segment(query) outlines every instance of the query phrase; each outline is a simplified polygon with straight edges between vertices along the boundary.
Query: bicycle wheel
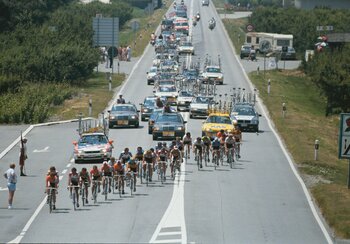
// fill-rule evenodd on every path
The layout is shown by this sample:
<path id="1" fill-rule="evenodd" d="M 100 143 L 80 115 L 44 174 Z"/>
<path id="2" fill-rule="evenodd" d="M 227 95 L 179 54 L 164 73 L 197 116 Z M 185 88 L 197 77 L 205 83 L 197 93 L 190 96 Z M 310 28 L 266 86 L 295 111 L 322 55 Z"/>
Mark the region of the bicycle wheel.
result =
<path id="1" fill-rule="evenodd" d="M 49 190 L 48 198 L 49 206 L 49 212 L 52 213 L 53 206 L 52 201 L 52 195 L 51 197 L 52 193 L 52 190 Z"/>
<path id="2" fill-rule="evenodd" d="M 147 162 L 146 171 L 146 186 L 148 186 L 149 182 L 149 165 Z"/>
<path id="3" fill-rule="evenodd" d="M 118 176 L 118 191 L 120 199 L 122 196 L 122 181 L 121 177 L 123 176 Z"/>
<path id="4" fill-rule="evenodd" d="M 116 184 L 114 176 L 112 179 L 112 185 L 111 183 L 112 187 L 113 194 L 115 194 Z"/>
<path id="5" fill-rule="evenodd" d="M 217 154 L 215 153 L 213 159 L 214 167 L 215 171 L 217 167 Z"/>
<path id="6" fill-rule="evenodd" d="M 82 186 L 81 191 L 82 201 L 82 205 L 85 206 L 85 183 L 83 183 Z"/>
<path id="7" fill-rule="evenodd" d="M 73 188 L 72 191 L 72 197 L 73 207 L 75 211 L 76 209 L 76 195 L 75 188 Z"/>
<path id="8" fill-rule="evenodd" d="M 129 176 L 131 177 L 130 180 L 130 195 L 132 196 L 133 195 L 133 191 L 134 179 L 133 180 L 134 176 L 133 175 Z"/>
<path id="9" fill-rule="evenodd" d="M 233 168 L 234 164 L 233 155 L 234 157 L 232 150 L 232 148 L 229 152 L 230 164 L 231 170 Z"/>
<path id="10" fill-rule="evenodd" d="M 106 178 L 104 188 L 105 202 L 107 200 L 108 190 L 108 181 Z"/>
<path id="11" fill-rule="evenodd" d="M 204 156 L 205 166 L 207 167 L 208 156 L 207 153 L 207 149 L 205 149 Z"/>
<path id="12" fill-rule="evenodd" d="M 97 184 L 96 184 L 92 187 L 94 187 L 93 194 L 92 192 L 93 196 L 94 204 L 96 204 L 97 200 Z"/>

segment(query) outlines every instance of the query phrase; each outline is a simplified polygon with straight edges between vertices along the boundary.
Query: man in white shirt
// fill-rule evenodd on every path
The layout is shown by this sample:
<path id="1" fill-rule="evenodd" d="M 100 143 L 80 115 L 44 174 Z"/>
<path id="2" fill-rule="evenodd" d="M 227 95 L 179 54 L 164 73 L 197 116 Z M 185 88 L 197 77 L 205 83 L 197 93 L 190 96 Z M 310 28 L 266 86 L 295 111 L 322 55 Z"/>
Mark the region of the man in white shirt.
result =
<path id="1" fill-rule="evenodd" d="M 16 190 L 17 176 L 14 169 L 15 169 L 15 164 L 11 162 L 10 167 L 5 173 L 4 176 L 7 180 L 7 184 L 9 192 L 8 204 L 8 209 L 12 209 L 12 204 L 15 191 Z"/>

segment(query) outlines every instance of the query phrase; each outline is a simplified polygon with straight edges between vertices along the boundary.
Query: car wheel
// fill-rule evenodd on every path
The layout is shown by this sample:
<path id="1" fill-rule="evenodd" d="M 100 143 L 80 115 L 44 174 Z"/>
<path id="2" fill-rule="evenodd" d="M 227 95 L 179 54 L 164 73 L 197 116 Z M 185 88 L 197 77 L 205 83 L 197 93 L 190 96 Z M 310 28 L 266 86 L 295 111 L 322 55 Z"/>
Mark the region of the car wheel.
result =
<path id="1" fill-rule="evenodd" d="M 135 128 L 138 128 L 139 127 L 139 123 L 137 123 L 136 125 L 135 123 Z"/>
<path id="2" fill-rule="evenodd" d="M 141 121 L 146 121 L 145 117 L 141 117 Z"/>
<path id="3" fill-rule="evenodd" d="M 75 160 L 75 164 L 80 164 L 81 162 L 81 160 Z"/>
<path id="4" fill-rule="evenodd" d="M 191 112 L 190 114 L 190 118 L 193 119 L 194 118 Z"/>

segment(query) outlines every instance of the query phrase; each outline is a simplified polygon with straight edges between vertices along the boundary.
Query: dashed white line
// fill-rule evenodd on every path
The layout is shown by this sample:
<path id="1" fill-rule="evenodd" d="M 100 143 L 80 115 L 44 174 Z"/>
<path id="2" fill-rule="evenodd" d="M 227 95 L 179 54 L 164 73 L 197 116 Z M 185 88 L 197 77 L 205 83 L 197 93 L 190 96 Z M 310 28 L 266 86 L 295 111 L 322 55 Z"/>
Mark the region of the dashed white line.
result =
<path id="1" fill-rule="evenodd" d="M 159 236 L 174 235 L 181 235 L 182 234 L 181 231 L 176 231 L 178 232 L 161 232 L 157 235 Z"/>
<path id="2" fill-rule="evenodd" d="M 61 181 L 63 177 L 63 175 L 62 175 L 60 176 L 59 177 L 60 182 Z"/>
<path id="3" fill-rule="evenodd" d="M 63 176 L 67 171 L 67 169 L 64 169 L 62 172 Z"/>
<path id="4" fill-rule="evenodd" d="M 161 240 L 155 241 L 152 243 L 182 243 L 182 240 L 180 239 L 173 239 L 171 240 Z"/>

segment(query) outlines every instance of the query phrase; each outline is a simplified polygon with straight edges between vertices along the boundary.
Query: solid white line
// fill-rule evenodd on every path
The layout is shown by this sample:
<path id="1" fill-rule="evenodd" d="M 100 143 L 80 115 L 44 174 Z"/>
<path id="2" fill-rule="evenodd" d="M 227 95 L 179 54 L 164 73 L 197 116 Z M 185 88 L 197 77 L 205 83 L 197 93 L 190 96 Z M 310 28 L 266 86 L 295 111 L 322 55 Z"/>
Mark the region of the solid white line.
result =
<path id="1" fill-rule="evenodd" d="M 63 177 L 63 175 L 62 175 L 60 176 L 59 177 L 60 182 L 61 181 Z"/>
<path id="2" fill-rule="evenodd" d="M 157 235 L 159 236 L 174 235 L 180 235 L 183 233 L 181 231 L 178 231 L 174 232 L 161 232 Z"/>
<path id="3" fill-rule="evenodd" d="M 67 171 L 67 169 L 64 169 L 62 172 L 63 176 Z"/>
<path id="4" fill-rule="evenodd" d="M 69 165 L 68 163 L 66 167 L 69 168 L 71 167 L 71 163 L 69 163 Z M 73 160 L 74 162 L 74 159 L 70 160 L 72 161 Z"/>
<path id="5" fill-rule="evenodd" d="M 29 220 L 24 227 L 20 234 L 16 238 L 9 242 L 7 243 L 20 243 L 22 239 L 37 216 L 43 207 L 46 203 L 47 196 L 45 196 L 45 197 L 33 214 Z"/>
<path id="6" fill-rule="evenodd" d="M 155 241 L 152 243 L 180 243 L 183 241 L 180 239 L 170 239 L 168 240 L 161 240 Z"/>
<path id="7" fill-rule="evenodd" d="M 328 243 L 334 243 L 328 232 L 317 211 L 311 196 L 304 182 L 300 176 L 292 160 L 279 135 L 276 131 L 272 123 L 268 112 L 259 96 L 257 96 L 257 101 L 260 108 L 271 130 L 275 136 L 294 174 L 297 179 L 301 185 L 313 215 L 321 229 Z M 240 66 L 243 72 L 245 79 L 253 92 L 254 87 L 247 74 L 243 66 L 238 58 L 235 54 L 235 50 L 232 43 L 230 38 L 220 18 L 220 23 L 228 41 L 233 53 L 235 58 Z M 217 14 L 216 9 L 215 12 Z"/>

